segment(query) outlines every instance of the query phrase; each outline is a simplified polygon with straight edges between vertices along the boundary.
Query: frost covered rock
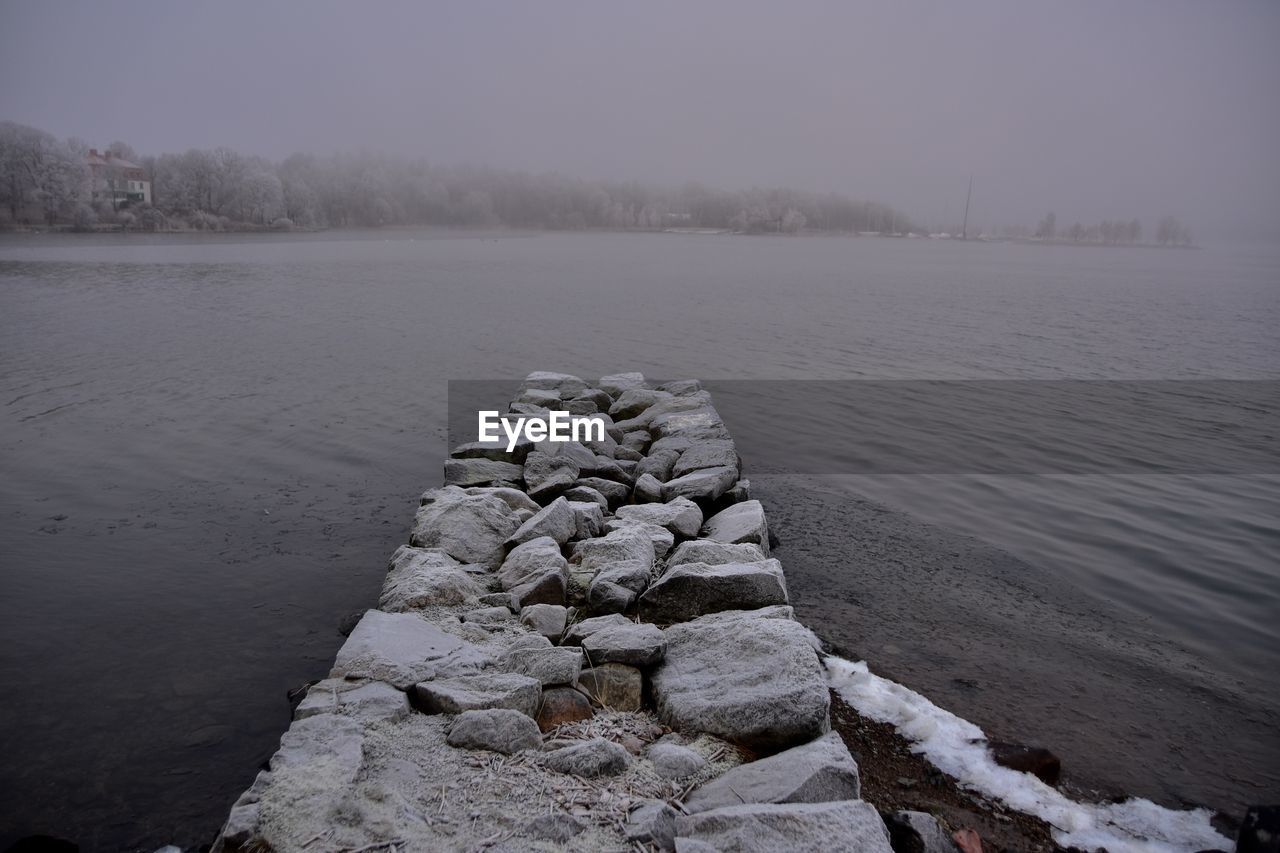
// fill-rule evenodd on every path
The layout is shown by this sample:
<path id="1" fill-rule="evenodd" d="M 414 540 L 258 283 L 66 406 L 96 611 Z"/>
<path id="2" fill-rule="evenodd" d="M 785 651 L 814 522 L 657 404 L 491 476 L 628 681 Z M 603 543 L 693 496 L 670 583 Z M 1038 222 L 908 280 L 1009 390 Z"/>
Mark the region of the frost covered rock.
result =
<path id="1" fill-rule="evenodd" d="M 507 709 L 521 712 L 532 718 L 536 714 L 542 695 L 541 683 L 537 679 L 517 673 L 484 672 L 471 675 L 420 682 L 413 689 L 421 707 L 431 713 L 457 714 L 468 710 Z"/>
<path id="2" fill-rule="evenodd" d="M 650 747 L 647 756 L 660 776 L 671 779 L 684 777 L 700 772 L 707 764 L 706 760 L 696 752 L 682 745 L 666 742 L 659 742 Z"/>
<path id="3" fill-rule="evenodd" d="M 548 502 L 572 487 L 579 476 L 579 466 L 571 457 L 559 455 L 553 455 L 538 451 L 530 452 L 526 459 L 523 470 L 523 477 L 530 497 L 542 503 Z"/>
<path id="4" fill-rule="evenodd" d="M 571 374 L 548 371 L 535 371 L 528 374 L 523 381 L 520 387 L 521 392 L 533 389 L 547 391 L 554 391 L 559 397 L 567 399 L 587 391 L 590 386 L 581 378 Z"/>
<path id="5" fill-rule="evenodd" d="M 349 785 L 354 779 L 362 763 L 363 725 L 358 721 L 336 714 L 319 714 L 294 722 L 281 738 L 280 747 L 270 760 L 270 769 L 273 774 L 287 773 L 312 774 L 322 778 L 325 785 Z"/>
<path id="6" fill-rule="evenodd" d="M 329 677 L 383 681 L 403 690 L 418 682 L 439 676 L 461 675 L 480 668 L 489 662 L 489 656 L 478 647 L 438 628 L 413 613 L 391 614 L 369 609 L 364 615 L 338 652 Z"/>
<path id="7" fill-rule="evenodd" d="M 858 767 L 838 733 L 831 732 L 810 742 L 759 760 L 740 765 L 693 791 L 685 801 L 686 810 L 691 813 L 744 803 L 809 803 L 860 799 L 860 781 Z"/>
<path id="8" fill-rule="evenodd" d="M 560 844 L 564 844 L 583 832 L 586 828 L 586 824 L 567 812 L 557 811 L 538 816 L 527 825 L 525 830 L 528 834 L 540 839 Z"/>
<path id="9" fill-rule="evenodd" d="M 724 543 L 751 543 L 757 545 L 767 556 L 769 552 L 769 534 L 764 512 L 760 502 L 756 500 L 750 500 L 727 507 L 706 521 L 701 534 L 703 538 Z"/>
<path id="10" fill-rule="evenodd" d="M 633 489 L 633 494 L 636 504 L 653 504 L 662 502 L 662 483 L 652 473 L 644 472 L 639 475 Z M 628 507 L 618 507 L 623 510 Z"/>
<path id="11" fill-rule="evenodd" d="M 519 711 L 507 709 L 465 710 L 453 722 L 445 739 L 448 744 L 457 748 L 484 749 L 510 755 L 528 749 L 538 749 L 541 745 L 541 733 L 533 719 Z"/>
<path id="12" fill-rule="evenodd" d="M 406 694 L 383 682 L 354 682 L 343 679 L 326 679 L 312 686 L 295 710 L 295 719 L 302 719 L 322 713 L 337 713 L 368 721 L 379 720 L 399 720 L 411 712 Z"/>
<path id="13" fill-rule="evenodd" d="M 500 564 L 505 553 L 504 542 L 519 526 L 510 508 L 501 498 L 491 495 L 470 495 L 456 487 L 446 487 L 423 496 L 426 502 L 418 510 L 410 540 L 412 546 L 422 548 L 438 548 L 462 563 L 478 563 L 492 569 Z"/>
<path id="14" fill-rule="evenodd" d="M 679 497 L 668 503 L 653 503 L 620 507 L 616 513 L 618 519 L 633 520 L 662 527 L 677 536 L 685 538 L 696 537 L 703 523 L 703 513 L 698 506 L 686 498 Z"/>
<path id="15" fill-rule="evenodd" d="M 471 442 L 460 445 L 451 451 L 450 456 L 456 459 L 485 459 L 518 465 L 522 465 L 528 454 L 533 449 L 534 443 L 522 434 L 517 439 L 509 453 L 507 449 L 509 442 L 504 433 L 502 442 L 493 443 L 487 442 Z"/>
<path id="16" fill-rule="evenodd" d="M 609 414 L 616 422 L 635 418 L 642 413 L 656 404 L 673 400 L 673 394 L 645 388 L 633 387 L 625 390 L 619 395 L 609 409 Z"/>
<path id="17" fill-rule="evenodd" d="M 476 602 L 484 590 L 476 579 L 460 563 L 439 548 L 427 549 L 402 546 L 394 553 L 379 603 L 379 609 L 388 612 L 401 612 L 435 606 L 453 606 Z"/>
<path id="18" fill-rule="evenodd" d="M 636 598 L 649 584 L 652 576 L 651 561 L 639 559 L 629 559 L 605 564 L 599 568 L 588 589 L 588 603 L 596 613 L 620 613 L 629 608 Z"/>
<path id="19" fill-rule="evenodd" d="M 661 630 L 657 626 L 646 623 L 629 623 L 606 626 L 586 636 L 582 641 L 582 648 L 591 663 L 621 663 L 643 668 L 651 666 L 661 661 L 666 651 L 666 641 Z"/>
<path id="20" fill-rule="evenodd" d="M 239 850 L 246 847 L 257 838 L 261 797 L 271 782 L 271 774 L 266 771 L 260 771 L 251 786 L 238 797 L 231 809 L 228 817 L 212 847 L 213 853 L 222 853 Z"/>
<path id="21" fill-rule="evenodd" d="M 798 853 L 819 850 L 842 850 L 863 853 L 892 853 L 886 828 L 876 809 L 862 800 L 815 804 L 754 804 L 731 806 L 676 818 L 676 847 L 683 850 L 681 842 L 686 839 L 703 843 L 722 853 Z"/>
<path id="22" fill-rule="evenodd" d="M 730 740 L 741 741 L 763 750 L 777 750 L 812 740 L 828 731 L 829 693 L 817 652 L 810 643 L 812 634 L 797 622 L 781 619 L 743 619 L 699 620 L 674 625 L 663 632 L 668 648 L 664 659 L 650 677 L 658 715 L 664 723 L 681 732 L 707 732 Z"/>
<path id="23" fill-rule="evenodd" d="M 480 486 L 498 483 L 517 483 L 523 480 L 523 466 L 507 462 L 481 458 L 447 459 L 444 466 L 444 481 L 445 485 L 466 486 Z"/>
<path id="24" fill-rule="evenodd" d="M 572 561 L 576 563 L 584 570 L 597 570 L 609 564 L 622 561 L 637 560 L 651 567 L 655 559 L 655 551 L 652 540 L 645 531 L 631 528 L 614 531 L 603 537 L 580 541 L 574 544 L 572 552 Z"/>
<path id="25" fill-rule="evenodd" d="M 738 471 L 740 467 L 740 462 L 734 443 L 730 440 L 712 440 L 694 443 L 681 454 L 672 471 L 673 476 L 678 478 L 697 470 L 720 467 L 728 467 Z"/>
<path id="26" fill-rule="evenodd" d="M 518 545 L 508 554 L 496 576 L 501 588 L 512 594 L 512 604 L 521 609 L 532 604 L 564 604 L 568 580 L 567 564 L 560 552 L 558 543 L 550 537 L 540 537 Z"/>
<path id="27" fill-rule="evenodd" d="M 609 503 L 606 497 L 599 491 L 588 486 L 576 485 L 564 492 L 563 496 L 571 502 L 589 502 L 597 504 L 603 512 L 609 511 Z"/>
<path id="28" fill-rule="evenodd" d="M 661 483 L 665 483 L 672 478 L 672 471 L 679 457 L 679 453 L 671 449 L 657 450 L 651 449 L 648 455 L 637 463 L 636 474 L 638 478 L 647 475 Z"/>
<path id="29" fill-rule="evenodd" d="M 495 625 L 514 621 L 514 617 L 510 609 L 505 606 L 492 606 L 469 611 L 462 615 L 463 622 L 481 625 Z"/>
<path id="30" fill-rule="evenodd" d="M 631 712 L 640 710 L 643 697 L 643 677 L 639 669 L 629 665 L 614 663 L 604 663 L 582 671 L 579 676 L 579 688 L 600 705 L 616 711 Z"/>
<path id="31" fill-rule="evenodd" d="M 572 538 L 577 529 L 576 517 L 567 500 L 561 496 L 536 513 L 519 527 L 506 541 L 507 547 L 513 547 L 541 537 L 549 537 L 561 546 Z"/>
<path id="32" fill-rule="evenodd" d="M 767 559 L 759 545 L 750 543 L 728 544 L 706 539 L 699 539 L 680 543 L 668 557 L 668 567 L 690 563 L 703 563 L 711 565 L 718 565 L 730 563 L 752 563 Z"/>
<path id="33" fill-rule="evenodd" d="M 575 486 L 589 488 L 597 492 L 606 498 L 608 509 L 612 510 L 626 503 L 630 497 L 631 489 L 627 484 L 598 477 L 581 477 L 576 481 Z"/>
<path id="34" fill-rule="evenodd" d="M 564 606 L 547 604 L 533 604 L 521 609 L 520 618 L 521 623 L 535 632 L 547 638 L 553 643 L 559 641 L 564 634 L 567 622 L 568 610 Z"/>
<path id="35" fill-rule="evenodd" d="M 663 800 L 651 800 L 643 802 L 631 811 L 624 827 L 626 840 L 642 844 L 651 844 L 662 851 L 674 851 L 675 825 L 677 814 L 676 810 Z"/>
<path id="36" fill-rule="evenodd" d="M 737 482 L 738 476 L 737 468 L 725 467 L 716 467 L 694 471 L 683 476 L 670 479 L 665 482 L 663 488 L 663 500 L 670 501 L 678 497 L 684 497 L 705 505 L 714 501 L 729 490 Z"/>
<path id="37" fill-rule="evenodd" d="M 639 607 L 643 618 L 663 622 L 677 622 L 724 610 L 745 610 L 772 605 L 786 604 L 788 600 L 784 576 L 779 561 L 770 559 L 752 563 L 728 563 L 717 565 L 687 563 L 671 567 L 642 594 Z"/>
<path id="38" fill-rule="evenodd" d="M 655 559 L 663 559 L 675 545 L 675 536 L 664 527 L 644 522 L 631 518 L 614 518 L 606 521 L 605 526 L 607 533 L 630 531 L 642 533 L 649 538 L 654 550 Z"/>
<path id="39" fill-rule="evenodd" d="M 584 638 L 594 632 L 611 625 L 627 625 L 635 623 L 620 614 L 609 614 L 602 616 L 592 617 L 574 623 L 568 627 L 562 641 L 562 645 L 580 645 Z"/>
<path id="40" fill-rule="evenodd" d="M 644 375 L 638 372 L 622 373 L 602 376 L 596 384 L 598 388 L 602 390 L 612 398 L 617 398 L 628 389 L 645 387 L 646 383 Z"/>
<path id="41" fill-rule="evenodd" d="M 576 647 L 549 647 L 518 647 L 508 649 L 499 660 L 499 665 L 505 670 L 522 674 L 538 680 L 542 685 L 573 685 L 577 682 L 583 659 L 581 650 Z"/>
<path id="42" fill-rule="evenodd" d="M 564 773 L 590 778 L 617 774 L 627 769 L 631 763 L 631 757 L 625 748 L 618 744 L 603 738 L 594 738 L 583 743 L 565 747 L 543 754 L 544 764 L 551 769 Z"/>
<path id="43" fill-rule="evenodd" d="M 594 501 L 571 501 L 567 504 L 573 513 L 575 522 L 575 530 L 571 538 L 579 540 L 597 537 L 604 534 L 604 509 Z"/>

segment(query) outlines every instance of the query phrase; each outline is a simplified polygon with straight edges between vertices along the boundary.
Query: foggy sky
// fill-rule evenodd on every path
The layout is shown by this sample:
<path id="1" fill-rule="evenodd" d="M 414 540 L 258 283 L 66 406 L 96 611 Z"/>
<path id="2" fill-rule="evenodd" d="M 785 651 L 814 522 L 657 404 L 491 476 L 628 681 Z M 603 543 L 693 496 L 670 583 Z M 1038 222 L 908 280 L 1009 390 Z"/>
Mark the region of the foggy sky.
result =
<path id="1" fill-rule="evenodd" d="M 0 2 L 0 117 L 101 146 L 120 138 L 146 154 L 225 145 L 277 159 L 298 150 L 324 154 L 360 148 L 423 157 L 439 165 L 466 163 L 676 185 L 692 180 L 727 188 L 786 185 L 893 203 L 924 224 L 958 221 L 970 172 L 975 182 L 972 222 L 987 227 L 1035 220 L 1052 208 L 1061 223 L 1139 216 L 1151 235 L 1157 215 L 1177 214 L 1199 235 L 1280 235 L 1280 4 L 1269 2 L 896 3 L 586 2 L 350 3 L 216 2 Z"/>

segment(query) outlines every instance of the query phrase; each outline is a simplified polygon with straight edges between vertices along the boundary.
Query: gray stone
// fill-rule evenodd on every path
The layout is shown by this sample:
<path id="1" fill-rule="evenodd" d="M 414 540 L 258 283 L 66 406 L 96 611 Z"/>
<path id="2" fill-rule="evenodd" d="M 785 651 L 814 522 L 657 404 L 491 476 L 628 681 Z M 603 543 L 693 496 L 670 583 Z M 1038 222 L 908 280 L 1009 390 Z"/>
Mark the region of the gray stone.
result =
<path id="1" fill-rule="evenodd" d="M 533 719 L 520 711 L 508 709 L 465 710 L 452 722 L 445 741 L 452 747 L 470 749 L 484 749 L 510 755 L 528 749 L 538 749 L 541 745 L 541 733 Z"/>
<path id="2" fill-rule="evenodd" d="M 676 850 L 681 851 L 688 849 L 681 843 L 686 839 L 710 845 L 711 849 L 725 853 L 808 853 L 815 850 L 854 851 L 861 853 L 893 853 L 886 828 L 876 809 L 866 802 L 847 800 L 833 803 L 767 804 L 736 805 L 676 818 Z"/>
<path id="3" fill-rule="evenodd" d="M 634 518 L 624 517 L 615 517 L 605 522 L 605 528 L 608 533 L 632 530 L 643 534 L 648 537 L 652 545 L 656 559 L 662 559 L 675 545 L 675 536 L 664 527 L 654 524 L 647 523 Z"/>
<path id="4" fill-rule="evenodd" d="M 505 670 L 522 674 L 538 680 L 543 686 L 558 685 L 573 685 L 577 683 L 583 660 L 582 651 L 576 647 L 548 647 L 546 648 L 522 648 L 508 649 L 499 660 L 499 665 Z"/>
<path id="5" fill-rule="evenodd" d="M 574 544 L 571 559 L 584 570 L 601 568 L 610 563 L 628 560 L 638 560 L 651 567 L 656 557 L 652 539 L 645 531 L 630 528 L 611 532 L 607 536 L 580 541 Z"/>
<path id="6" fill-rule="evenodd" d="M 607 615 L 589 618 L 574 623 L 569 626 L 562 640 L 562 645 L 580 645 L 584 638 L 605 627 L 612 625 L 627 625 L 636 623 L 619 614 Z"/>
<path id="7" fill-rule="evenodd" d="M 318 714 L 294 722 L 282 736 L 279 748 L 270 760 L 269 767 L 273 774 L 284 772 L 301 776 L 314 775 L 314 781 L 326 787 L 351 784 L 359 770 L 363 759 L 363 723 L 337 714 Z"/>
<path id="8" fill-rule="evenodd" d="M 651 448 L 647 456 L 637 464 L 636 473 L 637 477 L 642 477 L 646 474 L 663 483 L 671 479 L 674 466 L 679 457 L 678 451 L 670 450 L 655 450 Z"/>
<path id="9" fill-rule="evenodd" d="M 568 501 L 560 496 L 522 524 L 505 542 L 509 548 L 542 537 L 549 537 L 559 545 L 565 544 L 577 531 L 577 521 Z"/>
<path id="10" fill-rule="evenodd" d="M 652 575 L 651 562 L 639 559 L 630 559 L 607 563 L 600 566 L 590 585 L 588 593 L 588 603 L 594 611 L 602 613 L 620 613 L 629 608 L 639 594 L 648 586 Z"/>
<path id="11" fill-rule="evenodd" d="M 603 375 L 595 385 L 613 398 L 619 397 L 624 391 L 634 388 L 643 388 L 647 383 L 642 373 L 637 372 Z"/>
<path id="12" fill-rule="evenodd" d="M 750 485 L 750 481 L 746 479 L 740 479 L 732 488 L 721 497 L 721 501 L 731 504 L 742 503 L 751 500 Z"/>
<path id="13" fill-rule="evenodd" d="M 680 543 L 669 556 L 667 563 L 669 567 L 689 563 L 704 563 L 710 565 L 719 565 L 729 563 L 750 563 L 764 560 L 766 555 L 759 545 L 748 543 L 730 544 L 709 540 L 701 539 Z"/>
<path id="14" fill-rule="evenodd" d="M 463 490 L 469 495 L 497 497 L 508 505 L 513 511 L 520 510 L 526 510 L 536 513 L 541 507 L 524 492 L 516 488 L 504 487 L 470 487 Z"/>
<path id="15" fill-rule="evenodd" d="M 590 386 L 581 378 L 571 374 L 547 371 L 535 371 L 527 374 L 520 387 L 521 392 L 532 389 L 555 392 L 562 397 L 572 397 L 587 391 Z"/>
<path id="16" fill-rule="evenodd" d="M 463 614 L 462 621 L 481 625 L 489 625 L 512 622 L 514 618 L 512 611 L 507 606 L 496 606 L 473 610 Z"/>
<path id="17" fill-rule="evenodd" d="M 789 603 L 781 565 L 773 559 L 750 563 L 731 563 L 716 565 L 689 563 L 671 567 L 643 593 L 640 600 L 642 618 L 664 622 L 677 622 L 724 610 L 743 610 Z"/>
<path id="18" fill-rule="evenodd" d="M 686 811 L 692 813 L 744 803 L 812 803 L 860 799 L 859 768 L 838 733 L 830 732 L 810 742 L 762 759 L 740 765 L 696 789 L 685 800 Z"/>
<path id="19" fill-rule="evenodd" d="M 666 725 L 683 732 L 706 732 L 768 751 L 781 749 L 811 740 L 828 731 L 829 692 L 817 652 L 810 644 L 811 632 L 792 620 L 747 618 L 689 622 L 674 625 L 663 632 L 668 645 L 664 661 L 652 672 L 651 683 L 658 715 Z"/>
<path id="20" fill-rule="evenodd" d="M 658 403 L 669 401 L 674 398 L 669 393 L 643 388 L 630 388 L 623 391 L 609 408 L 609 414 L 617 421 L 635 418 L 643 412 Z"/>
<path id="21" fill-rule="evenodd" d="M 652 436 L 647 430 L 641 429 L 637 429 L 625 433 L 620 445 L 634 451 L 644 454 L 648 448 L 652 441 Z"/>
<path id="22" fill-rule="evenodd" d="M 661 503 L 662 499 L 662 483 L 652 474 L 644 472 L 636 481 L 633 491 L 634 500 L 639 504 Z M 627 507 L 619 507 L 623 509 Z"/>
<path id="23" fill-rule="evenodd" d="M 696 504 L 685 498 L 677 498 L 670 502 L 625 506 L 618 508 L 616 515 L 619 519 L 635 520 L 664 527 L 675 535 L 685 538 L 696 537 L 703 523 L 703 513 Z"/>
<path id="24" fill-rule="evenodd" d="M 302 719 L 322 713 L 338 713 L 367 721 L 380 720 L 398 720 L 407 715 L 410 710 L 406 694 L 388 684 L 376 681 L 366 682 L 355 682 L 344 679 L 326 679 L 312 686 L 305 697 L 295 710 L 295 719 Z"/>
<path id="25" fill-rule="evenodd" d="M 581 475 L 613 481 L 630 487 L 634 483 L 635 477 L 630 471 L 634 470 L 635 463 L 617 460 L 598 455 L 592 465 L 581 467 Z"/>
<path id="26" fill-rule="evenodd" d="M 457 714 L 464 711 L 500 708 L 518 711 L 532 718 L 536 714 L 542 695 L 541 683 L 537 679 L 517 673 L 482 672 L 472 675 L 421 682 L 414 686 L 414 693 L 421 707 L 431 713 Z"/>
<path id="27" fill-rule="evenodd" d="M 463 444 L 453 449 L 450 455 L 454 458 L 461 459 L 477 458 L 522 465 L 533 446 L 533 442 L 522 435 L 518 437 L 510 452 L 508 452 L 509 439 L 502 432 L 502 441 L 494 443 L 477 441 Z"/>
<path id="28" fill-rule="evenodd" d="M 618 744 L 603 738 L 595 738 L 576 745 L 564 747 L 544 754 L 543 759 L 546 766 L 559 772 L 590 778 L 613 775 L 623 772 L 631 763 L 631 757 L 625 748 Z"/>
<path id="29" fill-rule="evenodd" d="M 539 816 L 526 825 L 526 833 L 543 840 L 564 844 L 583 832 L 586 828 L 585 824 L 569 813 L 561 811 L 557 811 Z"/>
<path id="30" fill-rule="evenodd" d="M 571 538 L 577 540 L 599 537 L 604 534 L 604 512 L 602 507 L 594 502 L 570 500 L 568 504 L 574 516 L 575 524 L 575 532 Z"/>
<path id="31" fill-rule="evenodd" d="M 436 490 L 435 498 L 418 509 L 409 545 L 421 548 L 438 548 L 460 562 L 481 564 L 491 569 L 496 568 L 502 561 L 505 551 L 503 543 L 519 526 L 509 506 L 498 497 L 491 495 L 469 495 L 455 486 Z"/>
<path id="32" fill-rule="evenodd" d="M 621 712 L 632 712 L 641 710 L 643 695 L 643 676 L 639 669 L 628 665 L 616 663 L 605 663 L 583 670 L 579 676 L 579 688 L 588 696 L 602 706 Z"/>
<path id="33" fill-rule="evenodd" d="M 612 405 L 612 397 L 606 392 L 598 388 L 589 388 L 573 397 L 571 401 L 580 401 L 592 403 L 595 407 L 594 411 L 607 412 L 608 408 Z"/>
<path id="34" fill-rule="evenodd" d="M 524 465 L 523 473 L 529 496 L 541 503 L 546 503 L 558 496 L 574 485 L 579 476 L 579 465 L 570 457 L 534 451 L 529 454 Z"/>
<path id="35" fill-rule="evenodd" d="M 242 793 L 232 806 L 227 820 L 213 846 L 214 853 L 222 853 L 244 849 L 257 838 L 259 819 L 259 805 L 261 798 L 271 783 L 271 772 L 260 771 L 251 786 Z"/>
<path id="36" fill-rule="evenodd" d="M 658 438 L 676 435 L 695 441 L 714 439 L 729 439 L 730 435 L 719 415 L 711 406 L 707 405 L 698 408 L 655 415 L 649 423 L 650 432 Z M 691 400 L 695 398 L 681 398 Z"/>
<path id="37" fill-rule="evenodd" d="M 616 446 L 613 458 L 620 462 L 628 461 L 631 462 L 638 462 L 644 458 L 644 454 L 636 450 L 622 446 Z"/>
<path id="38" fill-rule="evenodd" d="M 675 824 L 677 813 L 674 808 L 663 800 L 649 800 L 641 803 L 630 812 L 624 827 L 626 840 L 644 845 L 649 843 L 664 853 L 674 850 Z"/>
<path id="39" fill-rule="evenodd" d="M 698 470 L 677 478 L 671 479 L 664 483 L 663 492 L 664 499 L 669 501 L 679 497 L 686 497 L 692 500 L 708 503 L 717 499 L 731 488 L 737 480 L 739 474 L 735 468 L 725 467 L 717 467 Z"/>
<path id="40" fill-rule="evenodd" d="M 694 443 L 682 453 L 672 472 L 674 477 L 680 477 L 697 470 L 719 467 L 728 467 L 740 472 L 740 460 L 734 443 L 730 440 L 713 440 Z"/>
<path id="41" fill-rule="evenodd" d="M 582 477 L 577 480 L 575 485 L 588 487 L 603 495 L 606 499 L 608 509 L 612 510 L 626 503 L 630 497 L 631 491 L 630 487 L 623 483 L 597 477 Z"/>
<path id="42" fill-rule="evenodd" d="M 886 822 L 895 853 L 957 853 L 958 848 L 933 815 L 924 812 L 900 810 L 887 817 Z"/>
<path id="43" fill-rule="evenodd" d="M 714 624 L 743 619 L 777 619 L 794 620 L 794 609 L 789 605 L 774 605 L 750 610 L 729 610 L 704 615 L 697 620 L 705 624 Z M 821 652 L 820 642 L 810 633 L 810 644 L 817 651 Z"/>
<path id="44" fill-rule="evenodd" d="M 527 404 L 547 409 L 558 409 L 562 400 L 559 391 L 527 387 L 522 387 L 513 402 Z"/>
<path id="45" fill-rule="evenodd" d="M 698 380 L 690 379 L 671 381 L 658 386 L 658 390 L 665 391 L 677 397 L 689 396 L 697 394 L 702 391 L 702 386 Z"/>
<path id="46" fill-rule="evenodd" d="M 508 592 L 499 592 L 497 593 L 488 593 L 478 597 L 478 603 L 484 607 L 505 607 L 509 609 L 513 609 L 512 595 Z"/>
<path id="47" fill-rule="evenodd" d="M 751 543 L 759 546 L 767 557 L 769 550 L 769 537 L 767 524 L 763 508 L 758 500 L 750 500 L 728 507 L 707 520 L 702 531 L 702 538 L 725 543 Z"/>
<path id="48" fill-rule="evenodd" d="M 401 546 L 393 555 L 378 607 L 387 612 L 401 612 L 435 606 L 455 606 L 476 602 L 484 590 L 478 581 L 455 560 L 440 549 L 425 549 Z"/>
<path id="49" fill-rule="evenodd" d="M 460 675 L 478 669 L 489 662 L 489 656 L 476 646 L 445 632 L 413 613 L 391 614 L 369 609 L 364 615 L 338 652 L 330 676 L 383 681 L 403 690 L 420 681 L 440 676 Z"/>
<path id="50" fill-rule="evenodd" d="M 522 609 L 520 613 L 520 620 L 522 624 L 539 634 L 546 637 L 553 642 L 558 642 L 563 635 L 566 627 L 568 610 L 564 606 L 545 604 L 532 604 Z"/>
<path id="51" fill-rule="evenodd" d="M 661 661 L 666 651 L 666 641 L 661 630 L 654 625 L 647 623 L 603 626 L 582 639 L 582 647 L 589 661 L 594 664 L 605 663 L 621 663 L 644 668 L 654 665 Z"/>
<path id="52" fill-rule="evenodd" d="M 478 458 L 447 459 L 444 466 L 444 481 L 445 485 L 468 486 L 479 486 L 497 483 L 515 483 L 523 480 L 523 466 L 501 461 Z"/>
<path id="53" fill-rule="evenodd" d="M 551 537 L 541 537 L 518 545 L 507 556 L 496 576 L 500 586 L 512 595 L 512 604 L 519 609 L 537 603 L 559 605 L 564 605 L 568 580 L 567 564 L 560 552 L 559 545 Z"/>
<path id="54" fill-rule="evenodd" d="M 592 502 L 598 504 L 602 511 L 609 511 L 609 503 L 605 496 L 597 490 L 586 486 L 575 486 L 565 491 L 563 496 L 571 502 Z"/>
<path id="55" fill-rule="evenodd" d="M 578 441 L 554 441 L 546 439 L 537 443 L 535 447 L 536 452 L 559 458 L 572 460 L 579 468 L 583 475 L 587 475 L 596 462 L 596 453 Z"/>
<path id="56" fill-rule="evenodd" d="M 664 778 L 680 778 L 700 772 L 707 764 L 706 760 L 696 752 L 684 746 L 667 742 L 659 742 L 650 747 L 647 756 L 652 763 L 656 772 Z"/>

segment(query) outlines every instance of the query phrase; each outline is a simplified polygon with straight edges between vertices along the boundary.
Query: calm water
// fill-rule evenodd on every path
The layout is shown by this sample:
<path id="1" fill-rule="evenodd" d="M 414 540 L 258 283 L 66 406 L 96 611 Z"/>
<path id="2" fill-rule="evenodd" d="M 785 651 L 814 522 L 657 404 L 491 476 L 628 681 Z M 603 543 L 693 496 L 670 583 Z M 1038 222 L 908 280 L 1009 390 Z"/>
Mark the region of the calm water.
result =
<path id="1" fill-rule="evenodd" d="M 445 444 L 447 379 L 515 377 L 538 367 L 597 375 L 618 370 L 720 379 L 909 378 L 1280 379 L 1280 254 L 1258 250 L 1171 252 L 859 239 L 789 239 L 643 235 L 333 234 L 212 238 L 15 237 L 0 238 L 0 385 L 4 400 L 0 489 L 0 675 L 8 686 L 0 706 L 0 845 L 26 832 L 56 833 L 97 851 L 206 843 L 289 721 L 285 690 L 327 671 L 345 613 L 375 604 L 387 555 L 405 537 L 419 490 L 437 483 Z M 1280 799 L 1276 672 L 1280 667 L 1280 479 L 1274 477 L 949 477 L 923 476 L 826 480 L 819 491 L 781 476 L 760 481 L 801 613 L 825 637 L 996 732 L 1044 742 L 1061 752 L 1073 784 L 1237 810 L 1241 803 Z"/>

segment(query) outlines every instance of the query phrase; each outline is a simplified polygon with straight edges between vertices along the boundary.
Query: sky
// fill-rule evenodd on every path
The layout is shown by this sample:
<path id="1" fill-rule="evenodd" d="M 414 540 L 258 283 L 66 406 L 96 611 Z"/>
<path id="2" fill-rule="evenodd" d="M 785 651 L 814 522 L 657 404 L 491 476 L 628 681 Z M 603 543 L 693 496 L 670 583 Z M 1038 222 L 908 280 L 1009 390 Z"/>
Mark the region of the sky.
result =
<path id="1" fill-rule="evenodd" d="M 1052 209 L 1060 223 L 1141 217 L 1150 235 L 1159 215 L 1178 215 L 1200 236 L 1280 237 L 1280 3 L 1269 0 L 1018 2 L 701 2 L 381 2 L 143 2 L 81 3 L 64 0 L 0 0 L 0 117 L 104 146 L 119 138 L 145 154 L 224 145 L 279 160 L 290 153 L 365 150 L 424 157 L 436 164 L 468 164 L 673 185 L 694 181 L 725 188 L 791 186 L 889 202 L 925 224 L 959 221 L 970 174 L 974 182 L 971 222 L 983 227 L 1034 222 Z"/>

